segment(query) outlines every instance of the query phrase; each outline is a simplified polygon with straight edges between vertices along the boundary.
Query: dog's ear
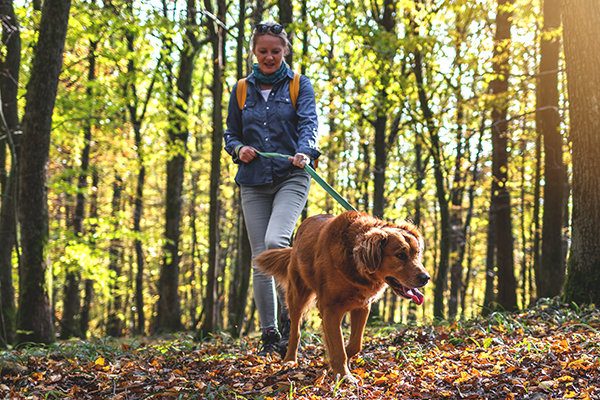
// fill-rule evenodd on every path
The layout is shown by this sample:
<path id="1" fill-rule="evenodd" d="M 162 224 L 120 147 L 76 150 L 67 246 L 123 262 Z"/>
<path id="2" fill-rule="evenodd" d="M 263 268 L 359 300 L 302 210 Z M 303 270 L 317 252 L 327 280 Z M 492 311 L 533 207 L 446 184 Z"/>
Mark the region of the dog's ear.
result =
<path id="1" fill-rule="evenodd" d="M 365 273 L 372 273 L 380 266 L 383 256 L 383 248 L 387 240 L 387 233 L 383 230 L 379 228 L 373 228 L 359 236 L 353 251 L 356 263 L 359 271 Z"/>

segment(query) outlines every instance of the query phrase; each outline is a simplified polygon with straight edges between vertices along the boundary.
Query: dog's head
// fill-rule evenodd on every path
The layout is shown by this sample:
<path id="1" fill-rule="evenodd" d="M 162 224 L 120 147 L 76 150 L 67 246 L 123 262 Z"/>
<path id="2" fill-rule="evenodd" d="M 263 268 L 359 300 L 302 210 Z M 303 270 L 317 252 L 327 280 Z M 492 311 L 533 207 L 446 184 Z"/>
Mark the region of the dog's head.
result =
<path id="1" fill-rule="evenodd" d="M 398 225 L 392 224 L 386 224 L 382 226 L 374 226 L 359 236 L 353 250 L 359 272 L 379 281 L 385 281 L 392 289 L 396 295 L 413 301 L 418 305 L 423 304 L 424 295 L 417 289 L 424 286 L 429 282 L 430 278 L 421 261 L 423 248 L 423 241 L 420 233 L 416 227 L 409 222 L 404 222 Z"/>

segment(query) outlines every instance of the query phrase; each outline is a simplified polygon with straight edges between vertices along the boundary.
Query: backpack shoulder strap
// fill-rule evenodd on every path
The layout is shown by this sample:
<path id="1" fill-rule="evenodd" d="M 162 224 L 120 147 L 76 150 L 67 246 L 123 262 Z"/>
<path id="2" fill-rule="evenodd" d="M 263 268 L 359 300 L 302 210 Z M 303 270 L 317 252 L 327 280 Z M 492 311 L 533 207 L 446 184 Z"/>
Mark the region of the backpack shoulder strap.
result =
<path id="1" fill-rule="evenodd" d="M 243 78 L 238 81 L 236 92 L 236 96 L 237 98 L 239 109 L 242 110 L 245 104 L 247 93 L 247 82 L 246 78 Z"/>
<path id="2" fill-rule="evenodd" d="M 299 93 L 300 80 L 301 74 L 294 72 L 294 76 L 291 82 L 290 83 L 290 97 L 295 110 L 296 109 L 296 105 L 299 94 Z"/>

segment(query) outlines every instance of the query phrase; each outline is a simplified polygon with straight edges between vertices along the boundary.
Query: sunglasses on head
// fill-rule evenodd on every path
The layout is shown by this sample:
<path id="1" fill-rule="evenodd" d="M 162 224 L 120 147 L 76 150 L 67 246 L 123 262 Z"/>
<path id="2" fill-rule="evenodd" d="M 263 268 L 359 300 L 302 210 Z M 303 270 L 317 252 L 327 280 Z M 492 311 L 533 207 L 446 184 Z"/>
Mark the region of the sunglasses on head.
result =
<path id="1" fill-rule="evenodd" d="M 274 34 L 280 34 L 283 30 L 284 29 L 283 25 L 279 24 L 269 25 L 263 24 L 259 24 L 255 26 L 255 31 L 260 34 L 266 34 L 269 30 Z"/>

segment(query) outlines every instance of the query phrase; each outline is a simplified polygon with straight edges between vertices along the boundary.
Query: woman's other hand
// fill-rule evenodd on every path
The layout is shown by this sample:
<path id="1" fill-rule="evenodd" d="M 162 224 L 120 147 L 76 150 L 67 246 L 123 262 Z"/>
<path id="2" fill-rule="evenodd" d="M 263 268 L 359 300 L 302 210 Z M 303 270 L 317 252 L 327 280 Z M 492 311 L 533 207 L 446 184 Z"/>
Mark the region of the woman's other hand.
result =
<path id="1" fill-rule="evenodd" d="M 303 153 L 296 153 L 294 157 L 290 157 L 289 160 L 296 166 L 300 168 L 303 168 L 310 163 L 310 157 L 307 155 Z"/>
<path id="2" fill-rule="evenodd" d="M 242 147 L 241 147 L 238 154 L 238 158 L 244 163 L 248 163 L 258 156 L 257 155 L 256 149 L 250 146 L 244 146 Z"/>

